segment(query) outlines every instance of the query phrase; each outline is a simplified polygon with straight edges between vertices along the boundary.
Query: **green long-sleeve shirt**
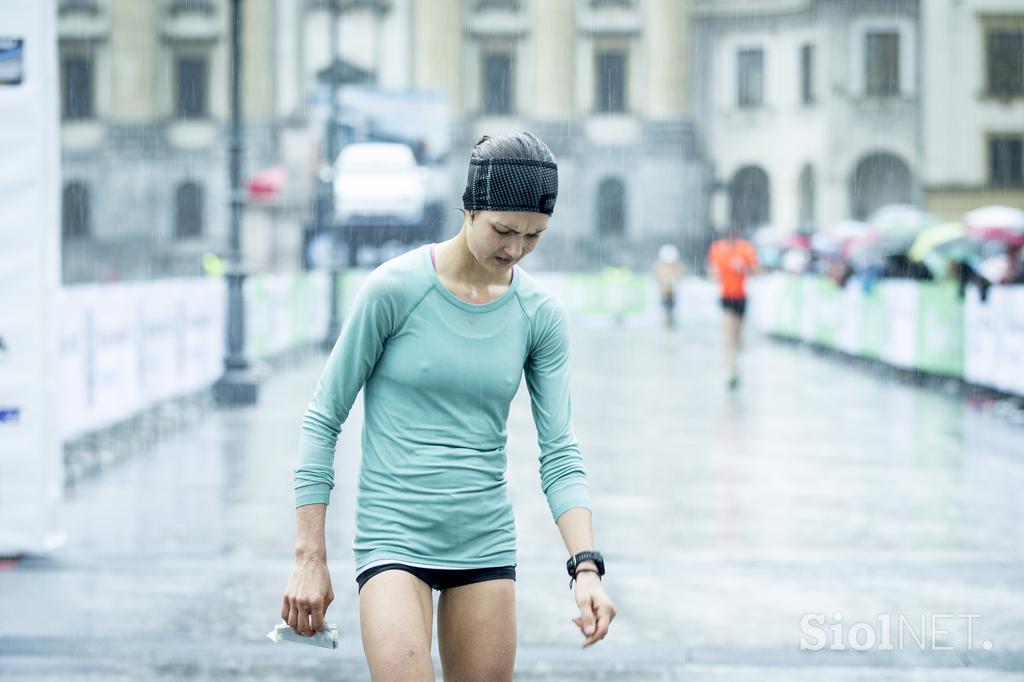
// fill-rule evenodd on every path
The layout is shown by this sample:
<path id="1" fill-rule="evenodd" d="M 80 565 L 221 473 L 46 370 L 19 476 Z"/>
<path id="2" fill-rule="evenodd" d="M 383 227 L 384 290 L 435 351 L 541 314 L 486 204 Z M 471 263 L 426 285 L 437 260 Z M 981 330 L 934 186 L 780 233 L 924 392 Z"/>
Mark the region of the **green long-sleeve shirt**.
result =
<path id="1" fill-rule="evenodd" d="M 525 374 L 540 446 L 540 481 L 554 519 L 572 507 L 589 507 L 589 492 L 582 459 L 572 427 L 566 315 L 557 300 L 517 266 L 507 292 L 487 304 L 472 304 L 456 297 L 439 281 L 427 245 L 386 262 L 370 274 L 357 295 L 304 416 L 295 479 L 295 506 L 328 502 L 333 485 L 333 459 L 338 436 L 360 389 L 364 388 L 365 415 L 353 545 L 357 571 L 390 560 L 430 567 L 473 568 L 515 564 L 515 521 L 505 482 L 507 425 L 510 404 Z"/>

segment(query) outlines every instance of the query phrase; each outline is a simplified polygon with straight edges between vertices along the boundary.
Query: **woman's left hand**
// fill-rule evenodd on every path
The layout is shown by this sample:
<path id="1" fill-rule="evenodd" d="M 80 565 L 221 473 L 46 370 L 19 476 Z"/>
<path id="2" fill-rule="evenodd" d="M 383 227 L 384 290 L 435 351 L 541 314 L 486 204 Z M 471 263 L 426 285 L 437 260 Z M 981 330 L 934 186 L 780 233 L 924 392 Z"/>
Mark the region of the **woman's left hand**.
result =
<path id="1" fill-rule="evenodd" d="M 604 638 L 608 632 L 609 626 L 616 614 L 616 610 L 604 587 L 600 577 L 594 572 L 579 572 L 575 584 L 576 602 L 580 609 L 580 616 L 571 619 L 580 628 L 586 638 L 581 648 L 589 646 Z"/>

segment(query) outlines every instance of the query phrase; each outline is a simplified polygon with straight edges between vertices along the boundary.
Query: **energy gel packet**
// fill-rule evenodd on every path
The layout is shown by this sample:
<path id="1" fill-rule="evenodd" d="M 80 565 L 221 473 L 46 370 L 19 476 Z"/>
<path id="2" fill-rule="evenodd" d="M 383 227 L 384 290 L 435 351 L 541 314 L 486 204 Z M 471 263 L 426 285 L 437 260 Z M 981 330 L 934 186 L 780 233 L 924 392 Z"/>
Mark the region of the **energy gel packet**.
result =
<path id="1" fill-rule="evenodd" d="M 338 647 L 338 633 L 336 624 L 327 624 L 325 629 L 319 631 L 314 635 L 309 637 L 296 633 L 287 623 L 281 622 L 266 636 L 275 643 L 283 641 L 305 644 L 334 649 Z"/>

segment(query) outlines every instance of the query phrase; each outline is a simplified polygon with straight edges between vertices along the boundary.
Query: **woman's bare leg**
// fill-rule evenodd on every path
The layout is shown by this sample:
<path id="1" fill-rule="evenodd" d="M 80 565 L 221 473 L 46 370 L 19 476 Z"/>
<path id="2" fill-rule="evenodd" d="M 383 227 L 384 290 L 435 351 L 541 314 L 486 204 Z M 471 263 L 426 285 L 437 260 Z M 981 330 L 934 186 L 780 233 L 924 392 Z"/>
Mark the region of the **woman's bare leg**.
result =
<path id="1" fill-rule="evenodd" d="M 444 682 L 512 682 L 516 650 L 515 580 L 509 579 L 495 579 L 448 589 L 442 592 L 438 605 L 438 634 Z"/>
<path id="2" fill-rule="evenodd" d="M 373 682 L 435 682 L 431 651 L 433 608 L 431 588 L 413 574 L 400 569 L 390 569 L 372 576 L 359 591 L 362 643 Z"/>
<path id="3" fill-rule="evenodd" d="M 741 344 L 742 322 L 742 318 L 738 315 L 730 311 L 726 311 L 724 315 L 725 321 L 724 325 L 725 329 L 725 350 L 726 370 L 731 383 L 738 377 L 738 356 Z"/>

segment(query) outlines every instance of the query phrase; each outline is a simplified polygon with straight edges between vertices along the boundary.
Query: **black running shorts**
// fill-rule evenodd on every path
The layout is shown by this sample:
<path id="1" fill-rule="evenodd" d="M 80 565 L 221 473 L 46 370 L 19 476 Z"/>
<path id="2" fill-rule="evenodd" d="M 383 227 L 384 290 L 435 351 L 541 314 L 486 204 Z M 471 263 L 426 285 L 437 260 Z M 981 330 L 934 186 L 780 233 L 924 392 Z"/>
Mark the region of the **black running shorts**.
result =
<path id="1" fill-rule="evenodd" d="M 403 570 L 413 574 L 429 585 L 432 589 L 442 591 L 449 588 L 496 579 L 516 579 L 515 565 L 499 567 L 492 567 L 473 569 L 446 569 L 426 568 L 411 566 L 399 563 L 388 563 L 368 568 L 355 576 L 360 590 L 367 580 L 378 573 L 394 569 Z"/>
<path id="2" fill-rule="evenodd" d="M 745 316 L 746 304 L 747 302 L 745 298 L 721 298 L 721 305 L 724 310 L 732 312 L 741 317 Z"/>

